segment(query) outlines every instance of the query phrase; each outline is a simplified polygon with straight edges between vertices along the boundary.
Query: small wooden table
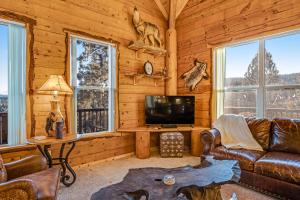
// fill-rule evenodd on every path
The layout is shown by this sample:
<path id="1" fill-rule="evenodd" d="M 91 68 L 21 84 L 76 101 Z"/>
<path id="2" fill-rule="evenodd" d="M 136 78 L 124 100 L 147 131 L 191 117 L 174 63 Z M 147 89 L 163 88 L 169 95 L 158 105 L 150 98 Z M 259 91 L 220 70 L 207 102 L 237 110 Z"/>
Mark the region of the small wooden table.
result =
<path id="1" fill-rule="evenodd" d="M 69 135 L 67 136 L 66 136 L 62 139 L 57 139 L 54 137 L 47 137 L 47 139 L 37 140 L 39 139 L 33 139 L 35 138 L 28 139 L 28 143 L 31 144 L 37 145 L 38 148 L 41 153 L 47 160 L 47 162 L 50 169 L 53 165 L 61 165 L 62 169 L 61 178 L 61 182 L 66 186 L 71 186 L 76 180 L 76 174 L 74 170 L 71 167 L 68 162 L 69 155 L 70 155 L 75 146 L 75 142 L 80 139 L 81 135 Z M 49 153 L 49 148 L 51 148 L 51 145 L 55 145 L 56 144 L 61 144 L 59 157 L 53 158 L 50 152 Z M 67 153 L 65 154 L 64 155 L 64 151 L 66 144 L 71 146 Z M 67 174 L 67 170 L 70 172 L 71 176 Z"/>
<path id="2" fill-rule="evenodd" d="M 121 128 L 116 131 L 121 132 L 135 133 L 136 135 L 136 157 L 141 159 L 145 159 L 150 157 L 150 137 L 151 133 L 160 132 L 191 132 L 191 155 L 196 156 L 200 156 L 202 153 L 202 148 L 203 150 L 200 140 L 200 132 L 210 128 L 198 127 L 190 127 L 184 126 L 180 127 L 173 128 L 150 127 L 146 127 L 126 128 Z"/>
<path id="3" fill-rule="evenodd" d="M 160 199 L 167 200 L 188 199 L 195 200 L 222 200 L 220 189 L 221 185 L 228 183 L 239 181 L 241 172 L 238 161 L 230 160 L 215 160 L 209 156 L 199 167 L 193 167 L 189 166 L 170 169 L 162 168 L 148 168 L 130 169 L 127 174 L 121 182 L 101 189 L 92 195 L 91 200 L 106 200 L 111 199 L 115 200 L 132 199 L 137 199 L 156 200 Z M 165 175 L 173 175 L 175 178 L 175 184 L 170 186 L 165 185 L 162 180 Z"/>

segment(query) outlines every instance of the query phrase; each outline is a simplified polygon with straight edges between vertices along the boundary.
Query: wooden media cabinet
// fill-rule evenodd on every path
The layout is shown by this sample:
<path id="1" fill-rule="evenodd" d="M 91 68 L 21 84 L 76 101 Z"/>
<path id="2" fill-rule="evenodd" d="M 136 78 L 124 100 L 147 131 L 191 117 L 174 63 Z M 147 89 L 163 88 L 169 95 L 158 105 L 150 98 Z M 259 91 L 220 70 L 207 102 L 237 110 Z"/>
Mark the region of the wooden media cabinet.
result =
<path id="1" fill-rule="evenodd" d="M 152 127 L 148 127 L 144 126 L 146 127 L 126 128 L 121 128 L 116 130 L 119 132 L 135 133 L 136 135 L 136 157 L 141 159 L 145 159 L 150 157 L 150 137 L 151 133 L 164 132 L 190 132 L 191 134 L 191 155 L 196 156 L 200 156 L 202 152 L 202 145 L 200 141 L 200 135 L 201 131 L 205 130 L 210 128 L 198 127 L 182 127 L 170 128 Z"/>

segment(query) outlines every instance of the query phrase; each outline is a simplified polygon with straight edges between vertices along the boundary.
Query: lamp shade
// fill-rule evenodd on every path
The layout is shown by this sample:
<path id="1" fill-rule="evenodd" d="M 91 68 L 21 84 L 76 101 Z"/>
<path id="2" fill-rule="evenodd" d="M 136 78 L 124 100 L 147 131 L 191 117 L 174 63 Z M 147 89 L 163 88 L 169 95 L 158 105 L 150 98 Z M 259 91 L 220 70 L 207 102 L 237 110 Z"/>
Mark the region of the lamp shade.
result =
<path id="1" fill-rule="evenodd" d="M 50 76 L 46 82 L 38 89 L 38 93 L 52 93 L 69 94 L 73 94 L 73 92 L 71 88 L 68 85 L 64 79 L 63 76 L 59 75 L 50 75 Z"/>

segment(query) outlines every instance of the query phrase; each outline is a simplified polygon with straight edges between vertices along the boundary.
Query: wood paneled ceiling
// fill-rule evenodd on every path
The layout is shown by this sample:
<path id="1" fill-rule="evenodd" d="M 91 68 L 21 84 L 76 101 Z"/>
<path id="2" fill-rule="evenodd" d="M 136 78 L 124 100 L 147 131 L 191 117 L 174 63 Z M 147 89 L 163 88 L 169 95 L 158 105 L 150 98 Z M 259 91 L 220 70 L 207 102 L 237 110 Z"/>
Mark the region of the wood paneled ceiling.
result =
<path id="1" fill-rule="evenodd" d="M 188 2 L 190 0 L 153 0 L 156 4 L 164 17 L 167 20 L 169 20 L 170 16 L 174 14 L 174 21 L 178 17 Z M 174 13 L 169 14 L 171 9 Z M 173 8 L 170 7 L 172 6 Z"/>
<path id="2" fill-rule="evenodd" d="M 160 0 L 162 3 L 165 9 L 169 12 L 169 10 L 170 0 Z"/>
<path id="3" fill-rule="evenodd" d="M 161 11 L 165 18 L 167 18 L 166 17 L 162 10 L 163 9 L 164 10 L 166 11 L 166 15 L 169 16 L 170 6 L 170 1 L 176 1 L 176 14 L 177 12 L 176 18 L 178 18 L 178 17 L 183 10 L 184 8 L 184 16 L 189 16 L 195 14 L 194 10 L 198 10 L 197 11 L 199 15 L 199 11 L 202 12 L 206 12 L 209 8 L 220 7 L 221 9 L 223 8 L 224 0 L 154 0 L 155 2 L 158 6 L 159 8 L 159 3 L 162 7 L 162 9 L 161 8 L 160 9 Z M 235 3 L 235 0 L 230 0 L 232 1 L 228 1 L 228 2 Z"/>

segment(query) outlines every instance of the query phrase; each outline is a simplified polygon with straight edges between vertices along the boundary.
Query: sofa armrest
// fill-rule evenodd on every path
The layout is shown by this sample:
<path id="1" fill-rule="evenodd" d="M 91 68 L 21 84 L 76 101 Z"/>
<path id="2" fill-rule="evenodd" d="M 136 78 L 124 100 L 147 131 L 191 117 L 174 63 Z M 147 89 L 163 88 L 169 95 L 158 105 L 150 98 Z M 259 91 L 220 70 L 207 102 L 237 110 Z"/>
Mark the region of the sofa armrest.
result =
<path id="1" fill-rule="evenodd" d="M 36 200 L 37 198 L 37 190 L 35 186 L 31 180 L 25 179 L 21 179 L 17 180 L 14 180 L 0 184 L 0 199 L 3 200 L 12 200 L 10 199 L 19 200 Z"/>
<path id="2" fill-rule="evenodd" d="M 39 155 L 32 155 L 34 156 L 30 156 L 17 161 L 11 162 L 4 165 L 6 169 L 7 173 L 8 180 L 14 179 L 19 177 L 34 173 L 47 169 L 47 162 L 45 158 Z"/>
<path id="3" fill-rule="evenodd" d="M 209 155 L 211 150 L 215 148 L 216 147 L 221 145 L 221 137 L 220 132 L 216 129 L 214 128 L 210 130 L 205 130 L 201 132 L 201 141 L 203 145 L 203 154 L 205 155 Z"/>

